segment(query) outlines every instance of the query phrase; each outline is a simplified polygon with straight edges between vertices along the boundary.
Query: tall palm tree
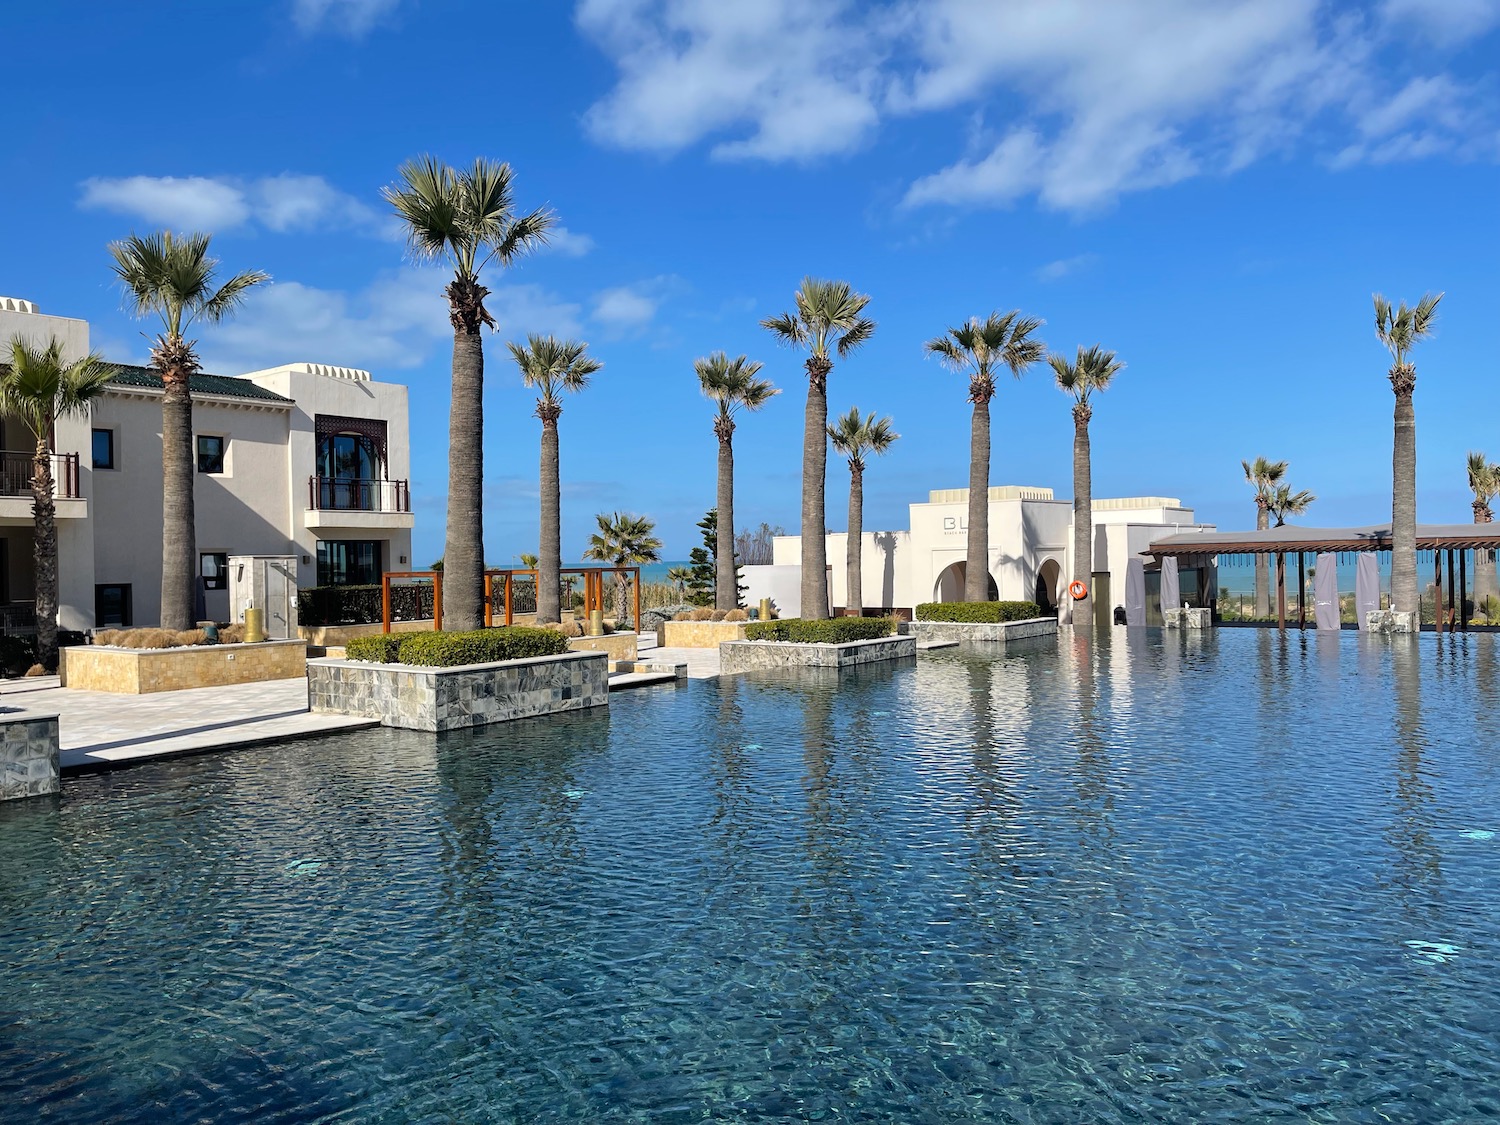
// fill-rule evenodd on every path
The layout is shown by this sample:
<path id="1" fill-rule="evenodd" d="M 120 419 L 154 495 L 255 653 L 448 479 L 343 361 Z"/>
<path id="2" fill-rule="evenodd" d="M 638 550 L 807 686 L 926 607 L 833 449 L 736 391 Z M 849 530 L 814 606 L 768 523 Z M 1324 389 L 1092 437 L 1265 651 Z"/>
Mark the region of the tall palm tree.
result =
<path id="1" fill-rule="evenodd" d="M 218 323 L 229 317 L 252 287 L 270 279 L 261 271 L 244 271 L 215 286 L 218 260 L 209 256 L 210 234 L 175 235 L 167 231 L 145 236 L 132 235 L 108 247 L 114 259 L 114 272 L 124 287 L 127 306 L 136 317 L 159 316 L 164 327 L 151 348 L 151 365 L 163 382 L 163 556 L 160 624 L 163 629 L 186 630 L 194 624 L 196 600 L 196 550 L 194 504 L 195 458 L 190 380 L 200 369 L 194 341 L 184 336 L 194 322 Z"/>
<path id="2" fill-rule="evenodd" d="M 1469 452 L 1467 456 L 1467 470 L 1468 482 L 1475 498 L 1472 505 L 1475 524 L 1489 524 L 1494 520 L 1490 502 L 1500 491 L 1500 465 L 1489 463 L 1482 452 Z M 1477 607 L 1482 607 L 1488 598 L 1495 596 L 1497 592 L 1495 554 L 1493 550 L 1475 550 L 1474 600 Z"/>
<path id="3" fill-rule="evenodd" d="M 1272 488 L 1267 507 L 1269 514 L 1275 517 L 1275 527 L 1284 527 L 1286 517 L 1303 515 L 1317 498 L 1310 491 L 1300 490 L 1293 492 L 1289 484 L 1281 483 Z M 1277 551 L 1277 572 L 1284 578 L 1278 585 L 1278 591 L 1283 591 L 1286 562 L 1285 552 Z M 1278 592 L 1278 621 L 1284 616 L 1284 593 Z"/>
<path id="4" fill-rule="evenodd" d="M 1112 351 L 1105 351 L 1097 344 L 1086 349 L 1079 345 L 1075 362 L 1058 355 L 1049 356 L 1048 361 L 1054 371 L 1057 387 L 1074 398 L 1073 414 L 1075 429 L 1073 454 L 1074 496 L 1073 581 L 1082 583 L 1087 591 L 1086 597 L 1072 602 L 1072 619 L 1075 625 L 1081 621 L 1086 627 L 1092 624 L 1093 592 L 1091 588 L 1093 555 L 1092 540 L 1091 457 L 1089 427 L 1092 411 L 1090 399 L 1093 392 L 1106 390 L 1114 377 L 1124 366 Z"/>
<path id="5" fill-rule="evenodd" d="M 808 619 L 829 618 L 825 505 L 827 438 L 827 378 L 833 367 L 830 347 L 843 359 L 871 337 L 876 324 L 862 315 L 870 297 L 854 292 L 848 283 L 806 277 L 794 295 L 796 310 L 761 320 L 761 324 L 787 346 L 805 348 L 810 352 L 805 362 L 809 385 L 805 411 L 801 524 L 801 617 Z"/>
<path id="6" fill-rule="evenodd" d="M 1413 397 L 1416 375 L 1409 353 L 1416 343 L 1431 334 L 1442 295 L 1425 294 L 1415 307 L 1408 307 L 1404 301 L 1395 310 L 1379 293 L 1373 296 L 1377 336 L 1390 353 L 1393 361 L 1388 373 L 1395 397 L 1393 453 L 1392 561 L 1392 608 L 1414 614 L 1420 609 L 1416 565 L 1416 506 L 1415 489 L 1416 453 Z"/>
<path id="7" fill-rule="evenodd" d="M 1256 529 L 1261 532 L 1269 528 L 1269 507 L 1277 486 L 1284 476 L 1289 464 L 1285 461 L 1272 461 L 1258 456 L 1253 462 L 1241 460 L 1245 479 L 1255 490 L 1256 515 Z M 1255 557 L 1255 614 L 1260 617 L 1268 616 L 1270 611 L 1269 575 L 1266 555 L 1257 553 Z"/>
<path id="8" fill-rule="evenodd" d="M 733 460 L 732 437 L 736 426 L 734 415 L 739 409 L 758 410 L 780 391 L 768 380 L 757 378 L 762 365 L 741 355 L 732 360 L 722 351 L 694 361 L 702 393 L 717 405 L 713 428 L 718 439 L 717 504 L 715 607 L 721 610 L 737 609 L 739 599 L 735 555 L 733 511 Z"/>
<path id="9" fill-rule="evenodd" d="M 478 157 L 470 168 L 457 170 L 426 154 L 400 166 L 398 183 L 381 191 L 403 225 L 410 255 L 420 262 L 444 261 L 454 273 L 444 290 L 454 335 L 452 359 L 449 437 L 449 477 L 445 547 L 445 614 L 454 630 L 477 629 L 483 624 L 483 355 L 481 329 L 496 325 L 484 302 L 489 291 L 481 282 L 481 272 L 490 262 L 507 268 L 526 252 L 544 244 L 555 217 L 543 208 L 518 216 L 512 196 L 511 166 Z"/>
<path id="10" fill-rule="evenodd" d="M 118 373 L 95 352 L 71 363 L 63 362 L 63 344 L 54 336 L 45 347 L 34 346 L 18 335 L 10 341 L 6 356 L 7 366 L 0 370 L 0 412 L 23 420 L 35 437 L 32 483 L 33 505 L 34 594 L 37 628 L 36 661 L 50 671 L 57 666 L 58 558 L 51 442 L 58 419 L 87 412 L 89 404 Z"/>
<path id="11" fill-rule="evenodd" d="M 849 412 L 839 417 L 826 431 L 835 449 L 847 457 L 850 474 L 850 489 L 846 560 L 846 616 L 861 616 L 863 611 L 862 590 L 862 513 L 863 497 L 862 484 L 867 452 L 883 456 L 900 435 L 894 431 L 890 416 L 878 420 L 873 412 L 862 418 L 858 407 L 851 407 Z"/>
<path id="12" fill-rule="evenodd" d="M 596 515 L 598 531 L 591 536 L 583 557 L 588 560 L 606 562 L 618 567 L 642 565 L 657 562 L 662 543 L 654 534 L 654 522 L 648 518 L 615 512 L 611 514 L 600 513 Z M 628 584 L 624 574 L 616 574 L 616 622 L 622 622 L 627 618 L 626 599 Z"/>
<path id="13" fill-rule="evenodd" d="M 1026 368 L 1043 359 L 1047 345 L 1032 336 L 1045 322 L 1038 318 L 1022 316 L 1018 309 L 1005 314 L 991 313 L 984 321 L 975 318 L 926 343 L 925 349 L 955 371 L 969 375 L 969 400 L 972 404 L 967 541 L 964 601 L 985 601 L 989 598 L 988 532 L 990 449 L 990 402 L 996 392 L 995 377 L 1002 365 L 1018 380 Z"/>
<path id="14" fill-rule="evenodd" d="M 561 552 L 558 422 L 562 409 L 560 394 L 581 392 L 588 384 L 590 376 L 602 368 L 601 362 L 586 354 L 587 343 L 530 334 L 525 346 L 508 341 L 508 348 L 521 373 L 525 385 L 540 392 L 534 413 L 542 422 L 540 470 L 540 535 L 537 570 L 537 623 L 560 621 Z"/>

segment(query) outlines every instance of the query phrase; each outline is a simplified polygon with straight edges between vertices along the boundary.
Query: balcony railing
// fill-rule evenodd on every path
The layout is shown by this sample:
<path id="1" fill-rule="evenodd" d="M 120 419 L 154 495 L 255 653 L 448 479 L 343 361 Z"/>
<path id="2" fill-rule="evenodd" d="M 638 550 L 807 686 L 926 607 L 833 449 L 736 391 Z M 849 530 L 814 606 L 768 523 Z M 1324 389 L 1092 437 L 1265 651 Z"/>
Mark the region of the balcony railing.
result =
<path id="1" fill-rule="evenodd" d="M 382 513 L 410 513 L 409 481 L 405 480 L 381 480 L 314 476 L 309 478 L 309 507 L 314 510 L 333 511 L 356 511 Z"/>
<path id="2" fill-rule="evenodd" d="M 30 452 L 0 451 L 0 496 L 31 496 L 34 472 L 34 454 Z M 79 455 L 75 453 L 51 454 L 54 485 L 53 496 L 59 499 L 74 499 L 81 495 L 79 483 Z"/>

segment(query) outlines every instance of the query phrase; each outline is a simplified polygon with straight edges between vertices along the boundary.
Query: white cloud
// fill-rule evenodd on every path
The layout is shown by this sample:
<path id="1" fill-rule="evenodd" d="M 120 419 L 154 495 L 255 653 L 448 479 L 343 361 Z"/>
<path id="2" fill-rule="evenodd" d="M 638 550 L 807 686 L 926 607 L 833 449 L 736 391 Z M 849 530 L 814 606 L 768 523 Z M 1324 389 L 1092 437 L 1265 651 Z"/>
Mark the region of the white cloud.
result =
<path id="1" fill-rule="evenodd" d="M 267 284 L 252 290 L 235 318 L 219 326 L 202 330 L 201 351 L 205 371 L 232 374 L 295 362 L 314 362 L 379 371 L 412 368 L 424 362 L 453 338 L 447 303 L 442 291 L 450 276 L 441 268 L 409 267 L 381 275 L 357 292 L 321 289 L 292 281 Z M 579 308 L 534 285 L 497 285 L 486 300 L 501 332 L 516 337 L 528 331 L 576 333 Z"/>
<path id="2" fill-rule="evenodd" d="M 548 242 L 541 252 L 546 253 L 555 253 L 574 258 L 585 256 L 595 248 L 596 244 L 593 238 L 586 234 L 574 232 L 563 226 L 557 224 L 548 233 Z"/>
<path id="3" fill-rule="evenodd" d="M 612 328 L 631 329 L 642 327 L 654 318 L 658 305 L 657 299 L 627 287 L 616 287 L 604 291 L 597 296 L 593 312 L 593 318 Z"/>
<path id="4" fill-rule="evenodd" d="M 94 178 L 84 181 L 80 205 L 87 209 L 104 210 L 137 217 L 154 226 L 169 226 L 177 229 L 222 230 L 239 226 L 249 219 L 251 208 L 242 190 L 222 181 L 203 177 L 161 177 L 134 176 L 114 179 Z"/>
<path id="5" fill-rule="evenodd" d="M 576 23 L 620 68 L 619 85 L 588 111 L 585 125 L 596 140 L 622 148 L 672 152 L 710 135 L 737 134 L 713 147 L 716 158 L 804 159 L 853 150 L 863 143 L 878 118 L 874 97 L 878 77 L 870 32 L 849 15 L 850 6 L 837 0 L 760 0 L 756 3 L 727 3 L 722 0 L 581 0 Z"/>
<path id="6" fill-rule="evenodd" d="M 1360 10 L 1316 0 L 966 0 L 772 0 L 750 5 L 708 0 L 579 0 L 576 22 L 618 69 L 617 84 L 587 113 L 586 126 L 596 141 L 667 154 L 707 140 L 716 159 L 805 160 L 850 152 L 866 143 L 884 118 L 913 117 L 969 107 L 1004 115 L 1005 127 L 984 131 L 944 168 L 915 178 L 905 196 L 906 205 L 1002 206 L 1030 196 L 1052 209 L 1084 211 L 1107 206 L 1120 195 L 1207 175 L 1230 174 L 1268 156 L 1304 146 L 1346 161 L 1409 158 L 1436 151 L 1468 152 L 1496 133 L 1494 110 L 1404 127 L 1379 145 L 1350 143 L 1382 114 L 1434 117 L 1452 80 L 1434 60 L 1410 50 L 1411 25 L 1449 45 L 1472 41 L 1500 24 L 1500 0 L 1388 0 Z"/>
<path id="7" fill-rule="evenodd" d="M 361 38 L 399 7 L 400 0 L 293 0 L 291 13 L 294 24 L 305 34 L 313 34 L 325 29 L 350 38 Z"/>
<path id="8" fill-rule="evenodd" d="M 146 224 L 180 230 L 227 231 L 253 222 L 273 232 L 355 229 L 380 235 L 386 229 L 379 214 L 366 203 L 335 188 L 320 176 L 287 173 L 249 180 L 236 177 L 156 177 L 92 178 L 84 182 L 80 205 L 86 209 L 105 210 L 143 220 Z"/>
<path id="9" fill-rule="evenodd" d="M 1055 260 L 1038 269 L 1036 276 L 1041 282 L 1050 282 L 1059 281 L 1090 269 L 1098 260 L 1098 255 L 1091 253 L 1086 253 Z"/>

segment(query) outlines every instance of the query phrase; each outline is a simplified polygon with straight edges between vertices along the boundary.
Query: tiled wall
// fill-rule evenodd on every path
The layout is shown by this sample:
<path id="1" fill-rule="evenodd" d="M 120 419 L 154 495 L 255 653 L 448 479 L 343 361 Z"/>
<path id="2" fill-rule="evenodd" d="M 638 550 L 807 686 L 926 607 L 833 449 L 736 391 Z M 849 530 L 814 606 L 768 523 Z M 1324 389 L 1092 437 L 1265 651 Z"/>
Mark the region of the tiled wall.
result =
<path id="1" fill-rule="evenodd" d="M 136 694 L 294 678 L 304 675 L 306 662 L 306 643 L 300 640 L 242 644 L 208 645 L 156 650 L 119 649 L 107 646 L 78 646 L 62 650 L 62 684 L 71 689 Z"/>
<path id="2" fill-rule="evenodd" d="M 916 639 L 907 635 L 835 644 L 808 644 L 766 641 L 748 641 L 726 642 L 720 646 L 721 672 L 728 674 L 764 668 L 805 667 L 839 668 L 916 656 Z"/>
<path id="3" fill-rule="evenodd" d="M 59 730 L 56 716 L 20 711 L 0 714 L 0 801 L 58 793 L 59 789 Z"/>

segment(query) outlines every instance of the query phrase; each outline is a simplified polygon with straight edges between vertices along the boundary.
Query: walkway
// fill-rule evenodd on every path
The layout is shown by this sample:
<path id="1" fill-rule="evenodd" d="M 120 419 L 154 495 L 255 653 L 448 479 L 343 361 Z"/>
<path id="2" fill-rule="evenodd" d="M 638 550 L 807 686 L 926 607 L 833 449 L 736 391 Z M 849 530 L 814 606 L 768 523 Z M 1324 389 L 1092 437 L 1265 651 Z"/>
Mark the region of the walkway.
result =
<path id="1" fill-rule="evenodd" d="M 638 648 L 641 660 L 650 662 L 683 663 L 687 664 L 687 674 L 690 679 L 711 679 L 720 675 L 719 652 L 717 648 L 665 648 L 656 646 L 656 635 L 653 631 L 642 634 Z"/>
<path id="2" fill-rule="evenodd" d="M 305 678 L 142 695 L 129 695 L 61 689 L 55 676 L 0 683 L 0 706 L 58 713 L 63 775 L 111 769 L 143 760 L 248 746 L 377 725 L 377 720 L 311 713 L 307 709 L 307 682 Z"/>

